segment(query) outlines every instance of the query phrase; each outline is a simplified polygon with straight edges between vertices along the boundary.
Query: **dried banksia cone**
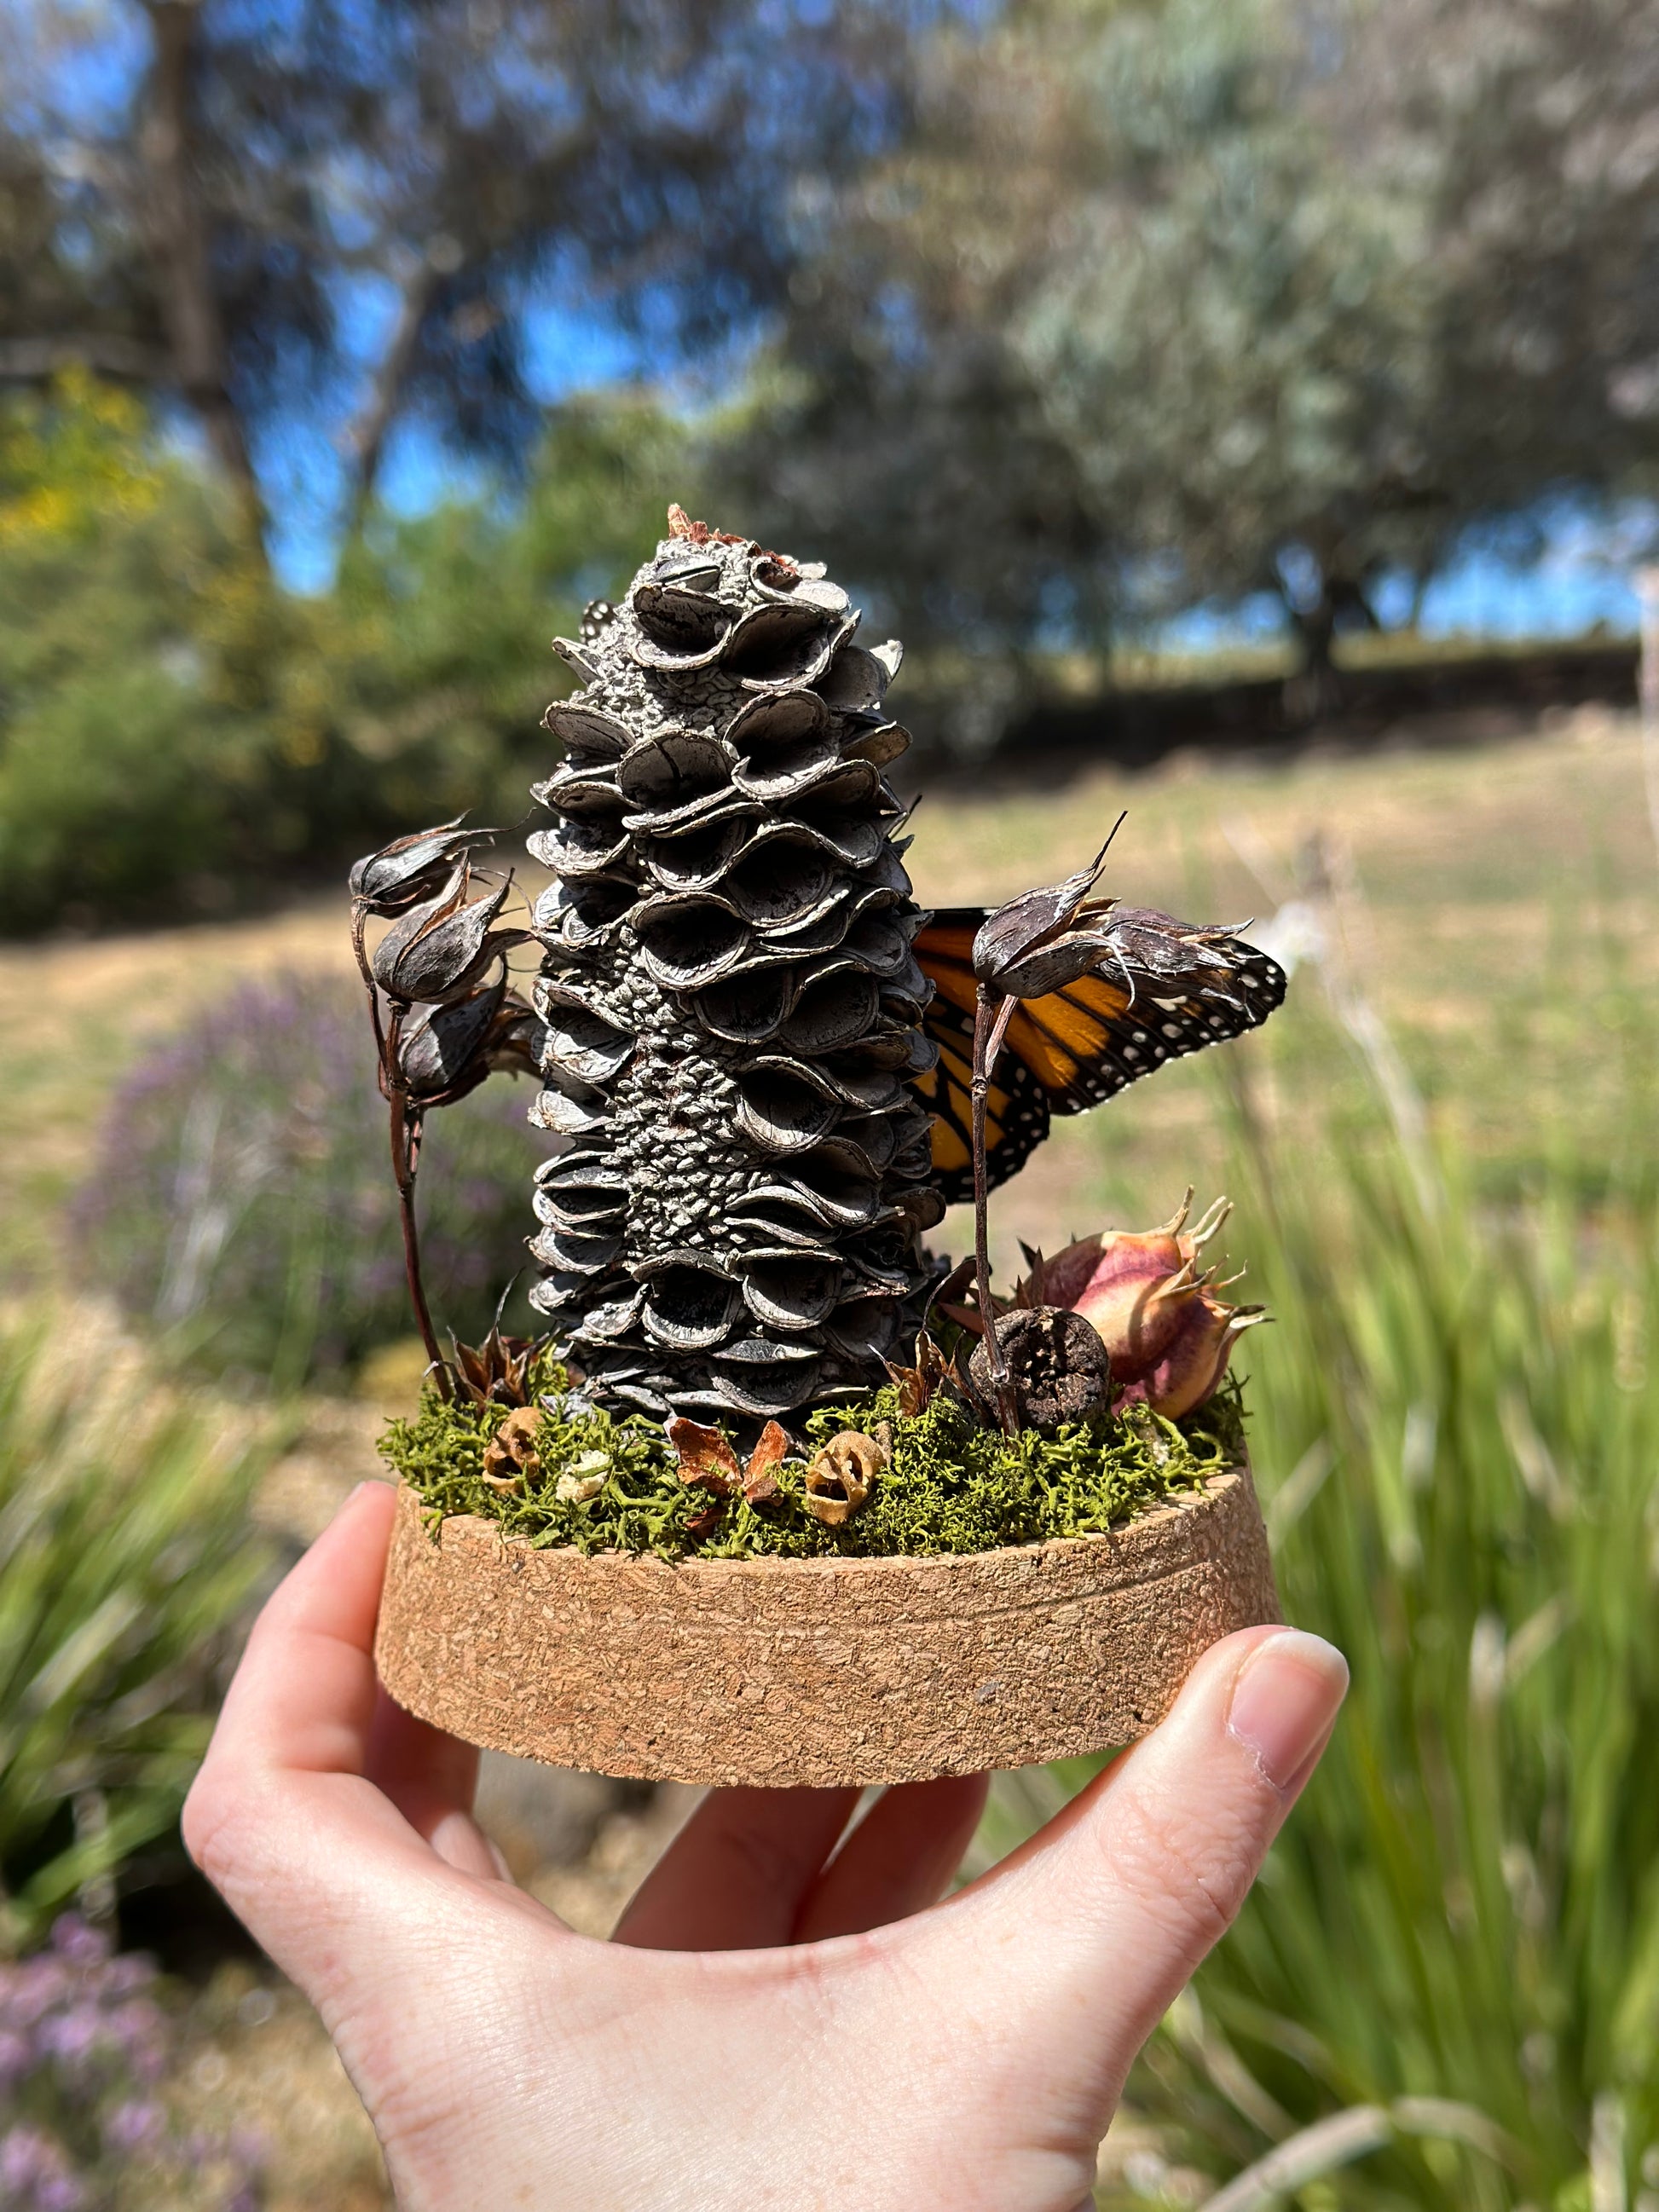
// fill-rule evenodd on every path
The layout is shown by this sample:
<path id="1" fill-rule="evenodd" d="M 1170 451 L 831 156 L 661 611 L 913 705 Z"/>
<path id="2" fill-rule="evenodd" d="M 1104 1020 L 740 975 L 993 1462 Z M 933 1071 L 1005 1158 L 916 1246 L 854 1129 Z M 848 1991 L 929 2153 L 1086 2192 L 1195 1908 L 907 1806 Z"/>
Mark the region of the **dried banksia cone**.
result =
<path id="1" fill-rule="evenodd" d="M 759 1421 L 884 1381 L 884 1355 L 914 1333 L 924 1273 L 917 1238 L 943 1212 L 930 1181 L 929 1118 L 909 1086 L 933 1056 L 917 1028 L 929 990 L 911 949 L 921 919 L 902 860 L 903 811 L 882 772 L 908 741 L 883 706 L 899 649 L 856 645 L 857 613 L 823 573 L 670 513 L 672 532 L 618 606 L 592 609 L 580 641 L 557 644 L 585 685 L 545 716 L 566 757 L 538 793 L 556 818 L 530 846 L 557 878 L 535 911 L 544 959 L 535 1002 L 547 1025 L 538 1120 L 572 1141 L 538 1176 L 537 1301 L 599 1401 L 655 1413 Z"/>
<path id="2" fill-rule="evenodd" d="M 1112 1231 L 1077 1241 L 1051 1259 L 1034 1259 L 1031 1274 L 1015 1290 L 1016 1304 L 1065 1306 L 1087 1318 L 1107 1347 L 1116 1403 L 1142 1401 L 1169 1419 L 1179 1419 L 1200 1407 L 1221 1384 L 1237 1336 L 1267 1317 L 1261 1306 L 1229 1304 L 1216 1294 L 1215 1271 L 1200 1267 L 1201 1249 L 1218 1231 L 1231 1208 L 1221 1200 L 1188 1231 L 1191 1190 L 1170 1221 L 1146 1233 Z"/>

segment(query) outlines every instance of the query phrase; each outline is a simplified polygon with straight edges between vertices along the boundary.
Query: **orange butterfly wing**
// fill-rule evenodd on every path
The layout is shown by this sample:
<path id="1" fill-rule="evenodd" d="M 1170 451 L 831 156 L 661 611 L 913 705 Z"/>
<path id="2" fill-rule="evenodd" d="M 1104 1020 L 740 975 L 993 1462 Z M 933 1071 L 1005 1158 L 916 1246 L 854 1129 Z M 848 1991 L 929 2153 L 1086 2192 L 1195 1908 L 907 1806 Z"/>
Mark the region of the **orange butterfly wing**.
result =
<path id="1" fill-rule="evenodd" d="M 913 1085 L 931 1112 L 933 1180 L 948 1204 L 963 1202 L 973 1198 L 971 1158 L 971 1082 L 973 1020 L 943 994 L 936 995 L 924 1015 L 923 1028 L 939 1049 L 937 1065 Z M 1002 1054 L 987 1095 L 987 1159 L 988 1187 L 994 1188 L 1015 1174 L 1048 1132 L 1050 1107 L 1039 1081 L 1012 1054 Z"/>
<path id="2" fill-rule="evenodd" d="M 1284 999 L 1284 973 L 1266 956 L 1225 929 L 1194 927 L 1154 910 L 1116 907 L 1103 926 L 1113 944 L 1110 974 L 1091 973 L 1060 991 L 1021 1003 L 1011 1019 L 988 1100 L 987 1164 L 991 1188 L 1016 1173 L 1048 1132 L 1050 1114 L 1076 1114 L 1103 1101 L 1164 1063 L 1258 1025 Z M 971 1196 L 970 1132 L 972 1038 L 976 990 L 971 963 L 972 942 L 988 910 L 975 907 L 938 912 L 915 939 L 915 956 L 935 988 L 922 1027 L 940 1049 L 939 1066 L 915 1086 L 933 1113 L 935 1179 L 949 1203 Z"/>

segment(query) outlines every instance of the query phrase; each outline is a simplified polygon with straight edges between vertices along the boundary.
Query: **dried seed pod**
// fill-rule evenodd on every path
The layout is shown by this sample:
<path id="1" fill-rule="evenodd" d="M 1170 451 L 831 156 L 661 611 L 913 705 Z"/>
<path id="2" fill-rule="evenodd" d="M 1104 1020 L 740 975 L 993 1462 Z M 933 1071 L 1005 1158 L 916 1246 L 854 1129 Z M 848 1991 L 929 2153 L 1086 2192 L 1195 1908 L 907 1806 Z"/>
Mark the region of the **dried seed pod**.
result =
<path id="1" fill-rule="evenodd" d="M 880 774 L 901 741 L 880 707 L 896 655 L 866 654 L 850 642 L 857 618 L 822 572 L 680 518 L 613 614 L 565 653 L 586 687 L 546 717 L 570 757 L 539 788 L 559 818 L 532 846 L 561 880 L 535 910 L 544 965 L 535 998 L 546 1085 L 535 1117 L 574 1139 L 578 1152 L 538 1184 L 536 1254 L 548 1271 L 534 1294 L 562 1343 L 580 1346 L 588 1388 L 599 1402 L 691 1418 L 758 1422 L 883 1380 L 882 1352 L 919 1319 L 921 1228 L 936 1216 L 924 1111 L 908 1083 L 929 1060 L 915 1026 L 927 990 L 909 950 L 920 919 L 896 848 L 904 813 Z"/>
<path id="2" fill-rule="evenodd" d="M 524 1489 L 539 1476 L 542 1468 L 538 1450 L 538 1439 L 542 1417 L 539 1408 L 521 1407 L 511 1412 L 501 1424 L 485 1450 L 483 1472 L 484 1480 L 497 1487 Z"/>
<path id="3" fill-rule="evenodd" d="M 743 1492 L 750 1504 L 758 1504 L 777 1494 L 778 1484 L 772 1470 L 786 1458 L 791 1447 L 788 1436 L 777 1421 L 769 1419 L 744 1469 Z"/>
<path id="4" fill-rule="evenodd" d="M 374 980 L 391 999 L 428 1005 L 447 1005 L 465 997 L 506 952 L 528 939 L 524 929 L 494 930 L 491 927 L 511 893 L 511 883 L 503 883 L 492 893 L 469 903 L 470 872 L 465 861 L 447 886 L 434 898 L 409 908 L 388 931 L 371 958 Z"/>
<path id="5" fill-rule="evenodd" d="M 409 907 L 441 891 L 449 880 L 457 861 L 475 845 L 497 834 L 488 830 L 467 830 L 459 828 L 460 817 L 452 822 L 398 838 L 380 850 L 358 860 L 349 873 L 349 889 L 354 900 L 376 918 L 389 919 L 405 911 Z"/>
<path id="6" fill-rule="evenodd" d="M 732 1448 L 716 1427 L 702 1425 L 684 1417 L 673 1417 L 665 1425 L 668 1441 L 678 1457 L 681 1483 L 707 1487 L 722 1497 L 740 1487 L 743 1474 Z"/>
<path id="7" fill-rule="evenodd" d="M 544 1025 L 530 1006 L 507 988 L 504 975 L 450 1004 L 423 1008 L 404 1029 L 398 1042 L 398 1063 L 410 1102 L 422 1111 L 452 1103 L 472 1092 L 493 1073 L 536 1074 L 540 1066 Z"/>
<path id="8" fill-rule="evenodd" d="M 1091 907 L 1085 903 L 1103 867 L 1109 836 L 1091 864 L 1058 884 L 1027 890 L 994 912 L 979 928 L 973 945 L 973 970 L 981 982 L 1009 996 L 1035 996 L 1061 987 L 1086 972 L 1098 957 L 1104 942 L 1087 927 L 1097 915 L 1103 915 L 1117 902 L 1109 900 Z"/>
<path id="9" fill-rule="evenodd" d="M 1081 1314 L 1060 1308 L 1038 1307 L 1017 1310 L 996 1322 L 996 1334 L 1006 1359 L 1016 1410 L 1022 1425 L 1044 1431 L 1103 1416 L 1108 1407 L 1112 1380 L 1109 1355 L 1098 1334 Z M 996 1395 L 988 1345 L 981 1341 L 973 1352 L 968 1371 L 981 1399 L 990 1401 Z"/>
<path id="10" fill-rule="evenodd" d="M 864 1505 L 877 1479 L 890 1464 L 890 1449 L 881 1442 L 857 1431 L 842 1431 L 834 1437 L 808 1466 L 805 1479 L 806 1494 L 803 1502 L 807 1511 L 827 1526 L 842 1526 Z"/>

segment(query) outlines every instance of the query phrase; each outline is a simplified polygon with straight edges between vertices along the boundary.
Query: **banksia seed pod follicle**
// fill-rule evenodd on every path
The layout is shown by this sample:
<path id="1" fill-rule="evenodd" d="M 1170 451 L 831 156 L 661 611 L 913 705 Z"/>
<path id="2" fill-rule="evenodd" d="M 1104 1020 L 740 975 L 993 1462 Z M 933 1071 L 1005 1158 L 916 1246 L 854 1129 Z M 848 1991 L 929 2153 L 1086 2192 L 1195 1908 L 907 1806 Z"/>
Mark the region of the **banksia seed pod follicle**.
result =
<path id="1" fill-rule="evenodd" d="M 918 1238 L 943 1212 L 930 1179 L 928 1117 L 909 1085 L 933 1055 L 917 1028 L 929 990 L 910 947 L 921 921 L 902 860 L 903 811 L 881 772 L 908 741 L 883 704 L 898 649 L 856 645 L 857 613 L 823 573 L 670 513 L 672 531 L 618 606 L 593 610 L 581 641 L 558 644 L 584 685 L 545 717 L 567 755 L 537 794 L 556 818 L 530 845 L 556 878 L 534 914 L 544 957 L 535 1003 L 547 1026 L 537 1119 L 571 1141 L 538 1176 L 536 1255 L 545 1272 L 532 1296 L 599 1399 L 647 1413 L 756 1422 L 880 1384 L 884 1355 L 915 1330 L 925 1273 Z"/>

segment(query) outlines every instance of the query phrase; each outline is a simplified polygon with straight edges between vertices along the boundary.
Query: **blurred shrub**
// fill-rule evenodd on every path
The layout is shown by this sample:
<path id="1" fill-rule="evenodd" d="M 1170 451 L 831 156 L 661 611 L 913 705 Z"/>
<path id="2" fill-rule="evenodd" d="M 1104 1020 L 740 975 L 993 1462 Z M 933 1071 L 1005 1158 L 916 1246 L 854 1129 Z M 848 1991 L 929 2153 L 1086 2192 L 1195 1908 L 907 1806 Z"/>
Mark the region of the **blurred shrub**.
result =
<path id="1" fill-rule="evenodd" d="M 188 471 L 152 453 L 143 414 L 128 397 L 70 379 L 52 398 L 16 398 L 0 414 L 0 924 L 13 929 L 50 923 L 63 902 L 76 900 L 87 915 L 154 905 L 159 891 L 236 850 L 258 793 L 262 732 L 234 719 L 234 703 L 212 680 L 203 640 L 208 602 L 227 590 L 238 558 L 216 502 Z"/>
<path id="2" fill-rule="evenodd" d="M 242 1370 L 289 1389 L 319 1370 L 350 1364 L 373 1346 L 411 1333 L 395 1193 L 387 1157 L 386 1110 L 376 1088 L 373 1048 L 360 986 L 325 974 L 244 987 L 156 1048 L 130 1073 L 111 1102 L 98 1164 L 72 1211 L 74 1233 L 87 1273 L 138 1324 L 163 1334 L 173 1352 L 209 1370 Z M 532 1170 L 546 1148 L 526 1121 L 530 1091 L 503 1079 L 428 1119 L 417 1195 L 424 1273 L 435 1317 L 465 1340 L 483 1333 L 507 1284 L 526 1264 Z"/>
<path id="3" fill-rule="evenodd" d="M 203 1411 L 157 1395 L 122 1348 L 98 1341 L 73 1317 L 0 1324 L 0 1947 L 26 1939 L 83 1887 L 105 1881 L 136 1850 L 171 1828 L 208 1736 L 212 1679 L 224 1632 L 248 1595 L 262 1560 L 246 1528 L 246 1502 L 266 1453 L 258 1434 L 228 1435 Z"/>
<path id="4" fill-rule="evenodd" d="M 182 2128 L 164 2101 L 164 2082 L 179 2036 L 176 2021 L 159 2002 L 155 1968 L 139 1954 L 112 1956 L 107 1939 L 76 1916 L 64 1915 L 54 1924 L 48 1948 L 20 1963 L 0 1966 L 0 2203 L 20 2212 L 92 2212 L 94 2207 L 117 2205 L 129 2212 L 254 2212 L 260 2154 L 257 2144 Z"/>
<path id="5" fill-rule="evenodd" d="M 617 589 L 662 530 L 666 497 L 692 498 L 682 432 L 647 402 L 569 406 L 554 418 L 523 498 L 508 513 L 495 497 L 454 502 L 413 522 L 383 516 L 347 554 L 334 592 L 307 599 L 274 586 L 211 485 L 158 446 L 131 398 L 72 377 L 47 396 L 19 397 L 0 405 L 0 931 L 21 932 L 228 906 L 441 815 L 467 810 L 513 823 L 528 811 L 528 784 L 547 764 L 542 709 L 569 679 L 548 647 L 552 634 L 574 629 L 586 599 Z"/>

